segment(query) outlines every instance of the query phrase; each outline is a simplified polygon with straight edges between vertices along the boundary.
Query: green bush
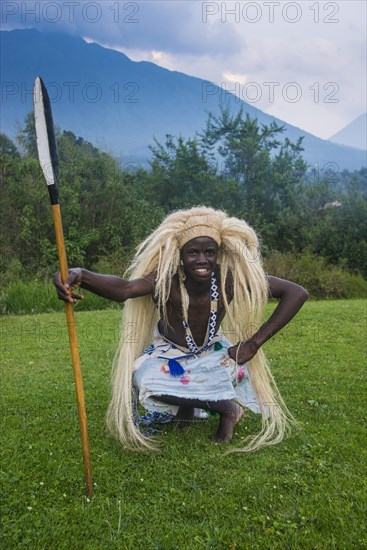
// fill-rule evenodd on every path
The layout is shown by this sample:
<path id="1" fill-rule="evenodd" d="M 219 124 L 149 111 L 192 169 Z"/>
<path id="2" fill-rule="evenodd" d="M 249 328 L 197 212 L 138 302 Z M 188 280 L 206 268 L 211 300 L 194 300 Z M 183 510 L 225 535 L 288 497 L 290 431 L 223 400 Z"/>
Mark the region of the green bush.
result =
<path id="1" fill-rule="evenodd" d="M 39 281 L 32 281 L 27 283 L 18 281 L 9 284 L 0 296 L 0 312 L 3 314 L 27 314 L 40 313 L 54 311 L 59 311 L 63 309 L 63 303 L 58 298 L 53 283 L 49 282 L 43 283 Z M 80 301 L 74 306 L 77 311 L 83 311 L 116 308 L 121 307 L 116 303 L 102 298 L 98 296 L 83 290 L 84 300 Z"/>
<path id="2" fill-rule="evenodd" d="M 273 251 L 264 261 L 265 269 L 268 274 L 293 281 L 303 286 L 309 293 L 312 299 L 341 299 L 364 298 L 367 293 L 367 281 L 360 275 L 352 274 L 337 267 L 329 266 L 324 258 L 315 256 L 308 252 L 298 255 Z M 37 281 L 23 282 L 19 280 L 6 285 L 0 297 L 0 314 L 29 314 L 63 310 L 62 302 L 58 300 L 53 283 Z M 85 311 L 115 308 L 122 307 L 120 305 L 83 290 L 84 300 L 79 302 L 74 306 L 76 310 Z M 102 271 L 109 272 L 118 271 L 117 266 L 111 266 L 105 258 L 98 266 Z"/>
<path id="3" fill-rule="evenodd" d="M 360 274 L 353 274 L 335 266 L 328 265 L 325 259 L 307 252 L 298 255 L 290 253 L 282 253 L 278 251 L 273 251 L 264 261 L 265 268 L 268 274 L 293 281 L 303 286 L 309 293 L 311 298 L 316 299 L 321 299 L 362 298 L 366 296 L 367 290 L 367 282 Z"/>

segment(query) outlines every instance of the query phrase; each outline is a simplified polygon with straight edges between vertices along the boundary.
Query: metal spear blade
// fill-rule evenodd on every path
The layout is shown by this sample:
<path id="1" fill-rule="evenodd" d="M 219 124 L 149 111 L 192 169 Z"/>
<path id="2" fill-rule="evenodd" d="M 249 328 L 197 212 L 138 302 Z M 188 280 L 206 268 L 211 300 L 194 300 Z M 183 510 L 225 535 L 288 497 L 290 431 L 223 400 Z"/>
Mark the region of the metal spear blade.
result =
<path id="1" fill-rule="evenodd" d="M 51 106 L 47 90 L 41 78 L 38 75 L 35 80 L 33 97 L 34 103 L 35 126 L 36 132 L 39 161 L 50 192 L 51 204 L 58 204 L 58 157 L 56 141 L 54 130 Z"/>

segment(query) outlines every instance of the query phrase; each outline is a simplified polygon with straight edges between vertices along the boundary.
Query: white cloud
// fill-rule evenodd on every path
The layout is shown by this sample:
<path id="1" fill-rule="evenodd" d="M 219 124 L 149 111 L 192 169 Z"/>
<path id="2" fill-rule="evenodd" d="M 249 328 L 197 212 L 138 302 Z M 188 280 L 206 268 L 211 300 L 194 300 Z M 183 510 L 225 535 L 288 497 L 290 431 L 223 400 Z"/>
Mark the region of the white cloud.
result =
<path id="1" fill-rule="evenodd" d="M 245 85 L 248 81 L 248 78 L 246 74 L 234 73 L 229 71 L 225 71 L 223 74 L 223 78 L 229 82 L 233 83 L 237 83 L 241 85 Z"/>

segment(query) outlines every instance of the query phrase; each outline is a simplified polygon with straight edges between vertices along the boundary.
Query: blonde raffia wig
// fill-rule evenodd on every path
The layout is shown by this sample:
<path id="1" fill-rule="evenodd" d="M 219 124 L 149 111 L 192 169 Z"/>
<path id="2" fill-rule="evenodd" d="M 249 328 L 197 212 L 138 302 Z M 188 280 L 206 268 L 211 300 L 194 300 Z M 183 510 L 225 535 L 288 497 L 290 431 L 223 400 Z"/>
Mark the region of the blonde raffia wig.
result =
<path id="1" fill-rule="evenodd" d="M 222 327 L 224 335 L 234 342 L 247 340 L 257 331 L 261 324 L 268 295 L 267 281 L 260 255 L 258 239 L 253 229 L 244 221 L 208 207 L 197 207 L 186 210 L 179 210 L 166 217 L 157 229 L 138 246 L 135 256 L 126 273 L 130 279 L 143 278 L 156 271 L 156 306 L 150 295 L 129 300 L 125 304 L 124 315 L 119 347 L 115 357 L 112 379 L 113 391 L 107 415 L 107 424 L 111 432 L 125 448 L 138 451 L 158 449 L 157 441 L 151 437 L 145 437 L 134 423 L 133 383 L 132 379 L 134 362 L 140 356 L 153 340 L 154 329 L 159 319 L 158 311 L 162 311 L 163 323 L 167 326 L 166 304 L 170 294 L 172 278 L 178 272 L 180 261 L 180 250 L 185 243 L 198 236 L 207 236 L 213 238 L 219 246 L 218 254 L 221 276 L 221 288 L 226 314 Z M 250 440 L 244 448 L 238 448 L 228 452 L 243 452 L 254 451 L 266 445 L 273 445 L 281 442 L 292 425 L 296 425 L 279 392 L 261 347 L 248 365 L 249 375 L 262 411 L 262 430 Z M 233 277 L 234 300 L 228 305 L 225 289 L 225 283 L 229 269 Z M 186 298 L 184 307 L 188 307 Z"/>

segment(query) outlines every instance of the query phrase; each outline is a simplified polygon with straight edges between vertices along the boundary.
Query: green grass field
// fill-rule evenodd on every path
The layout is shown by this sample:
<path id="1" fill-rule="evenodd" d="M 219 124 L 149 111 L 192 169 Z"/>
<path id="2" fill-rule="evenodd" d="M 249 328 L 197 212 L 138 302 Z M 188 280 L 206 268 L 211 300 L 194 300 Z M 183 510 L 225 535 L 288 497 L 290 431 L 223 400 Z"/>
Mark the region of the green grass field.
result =
<path id="1" fill-rule="evenodd" d="M 365 365 L 366 307 L 362 300 L 349 301 L 308 302 L 294 321 L 265 346 L 282 396 L 302 427 L 281 444 L 252 454 L 233 454 L 223 457 L 223 451 L 240 444 L 243 438 L 259 429 L 259 418 L 251 413 L 237 426 L 234 442 L 220 446 L 212 443 L 210 438 L 218 419 L 213 416 L 182 431 L 168 424 L 162 437 L 162 452 L 158 454 L 140 454 L 125 452 L 106 433 L 104 418 L 109 398 L 109 377 L 111 361 L 117 341 L 120 312 L 115 310 L 76 313 L 85 390 L 95 493 L 89 501 L 84 495 L 84 481 L 73 380 L 64 316 L 60 313 L 1 318 L 2 393 L 2 548 L 59 549 L 246 549 L 323 549 L 366 548 L 366 383 Z"/>

